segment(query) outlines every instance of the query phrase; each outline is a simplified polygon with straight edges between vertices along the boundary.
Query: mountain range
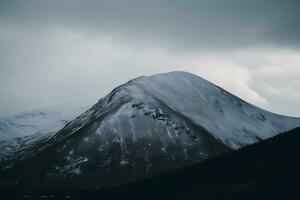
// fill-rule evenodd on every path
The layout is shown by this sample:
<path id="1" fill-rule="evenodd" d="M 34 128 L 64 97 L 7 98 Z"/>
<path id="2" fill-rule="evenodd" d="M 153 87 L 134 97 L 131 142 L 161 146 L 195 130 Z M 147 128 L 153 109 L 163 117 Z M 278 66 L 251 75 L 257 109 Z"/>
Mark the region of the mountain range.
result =
<path id="1" fill-rule="evenodd" d="M 84 112 L 84 105 L 75 113 L 73 109 L 60 119 L 53 114 L 52 120 L 45 119 L 47 126 L 38 126 L 31 130 L 22 132 L 23 128 L 18 129 L 21 135 L 32 138 L 29 143 L 23 136 L 22 143 L 0 159 L 0 188 L 27 190 L 25 189 L 99 189 L 123 184 L 138 179 L 168 172 L 189 165 L 259 142 L 300 126 L 300 119 L 276 114 L 266 111 L 248 103 L 219 87 L 195 75 L 185 72 L 172 72 L 146 77 L 138 77 L 116 88 L 110 93 Z M 40 112 L 36 118 L 29 117 L 28 120 L 35 119 L 40 124 L 39 119 L 44 119 L 48 112 Z M 3 134 L 5 125 L 2 119 L 1 124 L 1 135 L 8 135 L 9 130 L 14 130 L 14 124 Z M 16 140 L 15 135 L 13 139 L 9 137 L 3 138 L 3 144 Z"/>

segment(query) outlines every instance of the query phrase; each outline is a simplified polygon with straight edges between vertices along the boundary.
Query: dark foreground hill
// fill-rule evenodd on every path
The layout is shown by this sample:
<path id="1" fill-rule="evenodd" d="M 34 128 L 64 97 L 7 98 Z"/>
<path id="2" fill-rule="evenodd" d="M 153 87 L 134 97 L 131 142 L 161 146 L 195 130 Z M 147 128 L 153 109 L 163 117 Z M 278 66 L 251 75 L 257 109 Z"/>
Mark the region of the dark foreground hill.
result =
<path id="1" fill-rule="evenodd" d="M 275 137 L 259 143 L 245 147 L 235 152 L 231 152 L 227 154 L 210 159 L 201 163 L 185 167 L 180 170 L 151 178 L 138 181 L 116 188 L 108 189 L 105 195 L 112 195 L 121 197 L 150 199 L 250 199 L 300 199 L 299 181 L 300 179 L 300 160 L 299 156 L 300 148 L 300 127 L 289 132 L 281 134 Z"/>
<path id="2" fill-rule="evenodd" d="M 209 159 L 198 164 L 190 165 L 179 170 L 163 174 L 155 177 L 147 178 L 117 187 L 110 188 L 94 191 L 67 191 L 63 190 L 49 191 L 7 191 L 1 191 L 1 196 L 5 199 L 25 198 L 30 199 L 46 198 L 55 199 L 156 199 L 244 199 L 299 199 L 300 195 L 299 186 L 300 175 L 299 171 L 300 167 L 300 160 L 299 156 L 300 148 L 300 127 L 289 132 L 281 134 L 273 138 L 243 148 L 237 151 L 229 153 Z"/>
<path id="3" fill-rule="evenodd" d="M 300 149 L 300 127 L 291 131 L 262 142 L 248 146 L 237 151 L 213 158 L 198 164 L 185 167 L 178 171 L 151 178 L 142 180 L 116 188 L 107 190 L 108 193 L 111 192 L 120 196 L 135 197 L 141 197 L 151 199 L 252 199 L 299 199 L 300 161 L 299 155 Z"/>

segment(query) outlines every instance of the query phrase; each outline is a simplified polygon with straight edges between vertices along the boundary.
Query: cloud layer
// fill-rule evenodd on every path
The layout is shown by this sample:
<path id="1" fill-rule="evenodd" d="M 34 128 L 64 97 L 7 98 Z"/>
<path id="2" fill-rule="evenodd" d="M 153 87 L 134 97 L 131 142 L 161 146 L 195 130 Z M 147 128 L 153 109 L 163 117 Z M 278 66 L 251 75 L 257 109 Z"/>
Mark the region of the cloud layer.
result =
<path id="1" fill-rule="evenodd" d="M 218 1 L 213 0 L 195 1 L 114 1 L 0 1 L 0 90 L 1 96 L 0 115 L 5 115 L 25 110 L 77 100 L 103 96 L 116 86 L 139 75 L 149 75 L 162 72 L 178 70 L 186 70 L 208 79 L 250 102 L 272 111 L 292 115 L 300 116 L 300 80 L 300 55 L 299 46 L 300 37 L 299 14 L 300 2 L 291 0 L 283 1 L 240 1 L 236 0 Z"/>

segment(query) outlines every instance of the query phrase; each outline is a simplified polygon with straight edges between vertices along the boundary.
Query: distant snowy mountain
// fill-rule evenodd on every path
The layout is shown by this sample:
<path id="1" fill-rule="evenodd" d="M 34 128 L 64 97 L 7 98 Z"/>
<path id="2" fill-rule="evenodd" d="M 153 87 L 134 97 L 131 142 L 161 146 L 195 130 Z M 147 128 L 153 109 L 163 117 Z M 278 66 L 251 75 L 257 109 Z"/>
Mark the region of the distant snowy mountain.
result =
<path id="1" fill-rule="evenodd" d="M 16 183 L 18 187 L 51 188 L 100 188 L 118 184 L 139 178 L 160 173 L 208 158 L 276 135 L 281 132 L 300 126 L 300 119 L 274 114 L 251 105 L 200 77 L 184 72 L 174 72 L 147 77 L 140 77 L 118 87 L 87 111 L 69 123 L 60 131 L 33 144 L 21 154 L 8 161 L 3 162 L 4 178 L 2 183 Z M 2 179 L 0 175 L 0 187 Z"/>
<path id="2" fill-rule="evenodd" d="M 4 117 L 0 117 L 0 140 L 8 140 L 14 138 L 33 135 L 37 133 L 41 134 L 46 133 L 52 133 L 57 131 L 63 127 L 66 123 L 74 119 L 81 114 L 86 110 L 92 106 L 96 101 L 92 100 L 87 101 L 78 101 L 78 102 L 61 105 L 24 112 L 15 115 Z"/>
<path id="3" fill-rule="evenodd" d="M 51 107 L 24 112 L 14 115 L 6 117 L 0 117 L 0 160 L 4 157 L 16 151 L 26 148 L 31 144 L 38 140 L 43 138 L 58 131 L 62 128 L 69 122 L 77 117 L 94 104 L 97 100 L 89 100 L 85 101 L 80 101 Z"/>

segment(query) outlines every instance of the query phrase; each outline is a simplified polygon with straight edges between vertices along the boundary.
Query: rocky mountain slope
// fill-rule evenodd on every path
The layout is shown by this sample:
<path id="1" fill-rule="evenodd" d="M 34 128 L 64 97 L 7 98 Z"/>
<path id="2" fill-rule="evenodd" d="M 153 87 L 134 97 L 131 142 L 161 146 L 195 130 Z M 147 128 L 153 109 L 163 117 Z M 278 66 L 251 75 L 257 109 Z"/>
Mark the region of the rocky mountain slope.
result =
<path id="1" fill-rule="evenodd" d="M 143 177 L 157 174 L 200 161 L 216 155 L 260 141 L 296 127 L 300 125 L 300 119 L 274 114 L 251 105 L 200 77 L 184 72 L 173 72 L 147 77 L 140 77 L 118 87 L 91 108 L 71 122 L 58 132 L 33 144 L 21 154 L 16 156 L 10 160 L 0 163 L 3 167 L 0 176 L 0 182 L 3 187 L 32 188 L 83 188 L 95 189 L 119 184 Z"/>

